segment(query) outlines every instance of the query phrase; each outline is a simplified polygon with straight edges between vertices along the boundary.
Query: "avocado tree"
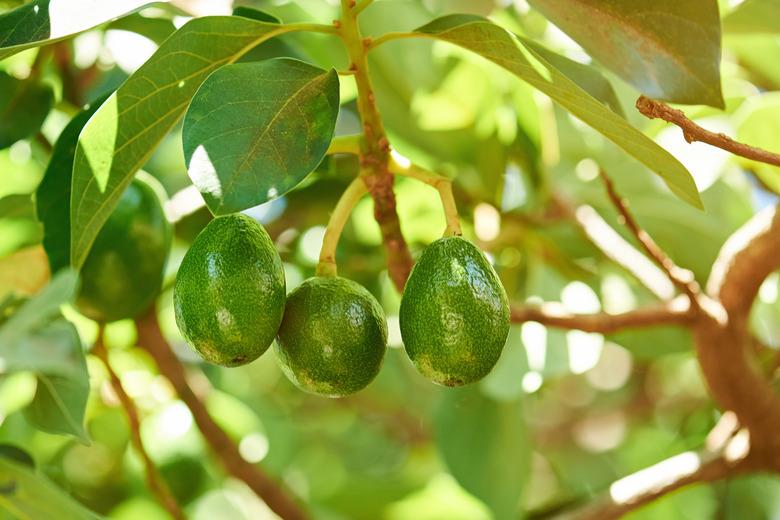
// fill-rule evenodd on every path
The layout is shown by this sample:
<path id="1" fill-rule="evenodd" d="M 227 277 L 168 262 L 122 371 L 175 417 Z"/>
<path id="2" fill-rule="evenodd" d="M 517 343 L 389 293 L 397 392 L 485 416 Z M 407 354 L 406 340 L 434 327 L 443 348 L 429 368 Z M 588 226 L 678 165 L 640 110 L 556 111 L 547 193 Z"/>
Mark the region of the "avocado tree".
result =
<path id="1" fill-rule="evenodd" d="M 0 0 L 0 509 L 7 518 L 286 518 L 444 519 L 575 518 L 774 518 L 780 507 L 780 397 L 775 389 L 780 365 L 780 216 L 776 208 L 780 184 L 780 5 L 777 1 L 462 0 L 214 0 Z"/>

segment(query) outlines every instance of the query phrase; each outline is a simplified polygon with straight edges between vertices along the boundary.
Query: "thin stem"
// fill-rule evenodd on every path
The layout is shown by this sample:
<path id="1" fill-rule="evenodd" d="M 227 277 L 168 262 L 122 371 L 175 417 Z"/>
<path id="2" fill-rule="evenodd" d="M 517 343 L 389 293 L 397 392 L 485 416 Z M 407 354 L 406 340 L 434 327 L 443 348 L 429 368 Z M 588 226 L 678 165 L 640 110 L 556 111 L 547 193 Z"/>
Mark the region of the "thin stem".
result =
<path id="1" fill-rule="evenodd" d="M 344 227 L 352 211 L 357 203 L 368 191 L 366 185 L 362 176 L 353 180 L 342 195 L 332 213 L 326 230 L 316 271 L 317 276 L 337 276 L 337 267 L 335 258 L 337 245 Z"/>
<path id="2" fill-rule="evenodd" d="M 462 235 L 462 231 L 458 212 L 452 189 L 452 183 L 450 179 L 430 172 L 416 165 L 402 166 L 396 160 L 390 159 L 389 168 L 392 173 L 396 175 L 410 177 L 425 183 L 437 189 L 442 203 L 447 224 L 444 234 L 444 236 L 458 236 Z"/>
<path id="3" fill-rule="evenodd" d="M 140 419 L 138 411 L 129 395 L 125 391 L 119 377 L 110 364 L 108 353 L 103 340 L 103 325 L 99 329 L 98 336 L 92 351 L 95 356 L 103 362 L 109 375 L 111 385 L 125 412 L 130 426 L 131 440 L 136 450 L 144 463 L 147 485 L 152 492 L 173 518 L 177 520 L 184 520 L 185 517 L 176 500 L 145 449 L 140 432 Z"/>
<path id="4" fill-rule="evenodd" d="M 363 134 L 356 134 L 354 135 L 338 136 L 333 139 L 326 153 L 327 155 L 340 154 L 348 154 L 359 155 L 363 140 Z"/>
<path id="5" fill-rule="evenodd" d="M 359 15 L 361 12 L 371 5 L 374 1 L 375 0 L 363 0 L 353 8 L 353 13 L 354 11 L 355 16 Z"/>
<path id="6" fill-rule="evenodd" d="M 373 50 L 382 45 L 388 42 L 405 39 L 422 38 L 427 38 L 431 37 L 424 33 L 410 32 L 389 32 L 372 40 L 368 46 L 368 51 Z"/>
<path id="7" fill-rule="evenodd" d="M 338 35 L 338 29 L 335 25 L 330 25 L 311 23 L 290 23 L 284 25 L 286 30 L 292 32 L 312 32 L 325 34 Z"/>
<path id="8" fill-rule="evenodd" d="M 681 110 L 674 109 L 662 102 L 650 99 L 641 95 L 636 102 L 636 107 L 640 113 L 651 119 L 659 118 L 676 125 L 682 129 L 685 140 L 689 143 L 700 141 L 746 158 L 771 165 L 780 166 L 780 154 L 772 152 L 736 141 L 722 133 L 716 133 L 705 129 L 689 119 L 685 115 Z"/>

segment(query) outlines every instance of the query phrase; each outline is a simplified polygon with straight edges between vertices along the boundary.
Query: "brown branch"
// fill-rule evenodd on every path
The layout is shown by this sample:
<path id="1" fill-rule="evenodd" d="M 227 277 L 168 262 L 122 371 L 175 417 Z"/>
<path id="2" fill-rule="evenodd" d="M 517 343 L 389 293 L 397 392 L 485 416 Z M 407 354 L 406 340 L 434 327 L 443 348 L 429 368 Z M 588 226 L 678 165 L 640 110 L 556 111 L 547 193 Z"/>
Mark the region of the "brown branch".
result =
<path id="1" fill-rule="evenodd" d="M 307 518 L 306 514 L 288 495 L 287 491 L 268 476 L 257 466 L 250 463 L 242 457 L 236 445 L 223 429 L 218 426 L 209 414 L 205 405 L 196 395 L 188 383 L 184 368 L 165 339 L 159 327 L 156 312 L 152 311 L 136 319 L 139 345 L 146 349 L 155 361 L 161 374 L 169 379 L 180 398 L 190 410 L 197 425 L 216 458 L 221 462 L 227 472 L 246 483 L 280 518 L 287 520 L 302 520 Z"/>
<path id="2" fill-rule="evenodd" d="M 522 323 L 528 321 L 534 321 L 550 327 L 581 330 L 582 331 L 609 334 L 628 328 L 641 328 L 667 325 L 690 326 L 694 318 L 687 300 L 682 297 L 675 300 L 654 306 L 618 314 L 573 314 L 566 311 L 561 305 L 553 303 L 546 303 L 537 307 L 512 307 L 511 312 L 511 320 L 515 323 Z"/>
<path id="3" fill-rule="evenodd" d="M 689 119 L 685 115 L 681 110 L 672 108 L 662 102 L 650 99 L 641 95 L 636 102 L 636 107 L 640 113 L 651 119 L 659 118 L 676 125 L 682 129 L 685 140 L 689 143 L 697 141 L 706 143 L 743 157 L 771 165 L 780 166 L 780 155 L 766 150 L 739 142 L 721 133 L 716 133 L 705 129 Z"/>
<path id="4" fill-rule="evenodd" d="M 133 401 L 125 391 L 119 377 L 112 367 L 103 340 L 103 327 L 101 325 L 92 353 L 102 361 L 108 373 L 111 385 L 127 416 L 133 445 L 144 463 L 147 485 L 158 500 L 174 519 L 181 520 L 186 519 L 176 500 L 144 447 L 140 432 L 140 419 L 138 411 Z"/>
<path id="5" fill-rule="evenodd" d="M 697 305 L 700 289 L 694 278 L 693 273 L 676 265 L 672 260 L 655 242 L 645 230 L 641 228 L 629 209 L 627 203 L 617 192 L 611 179 L 604 171 L 600 169 L 600 175 L 605 185 L 609 198 L 620 214 L 622 223 L 627 227 L 639 242 L 645 251 L 665 272 L 673 283 L 688 296 L 693 306 Z"/>
<path id="6" fill-rule="evenodd" d="M 697 466 L 692 466 L 690 462 L 695 462 L 692 458 L 697 456 L 691 452 L 681 456 L 688 459 L 683 461 L 679 455 L 623 479 L 612 485 L 610 493 L 595 503 L 587 506 L 572 516 L 578 520 L 609 520 L 616 519 L 669 493 L 692 484 L 702 482 L 711 482 L 758 470 L 753 465 L 741 460 L 737 462 L 729 462 L 723 456 L 697 455 L 703 461 Z M 633 493 L 626 493 L 626 496 L 615 492 L 615 487 L 622 483 Z"/>

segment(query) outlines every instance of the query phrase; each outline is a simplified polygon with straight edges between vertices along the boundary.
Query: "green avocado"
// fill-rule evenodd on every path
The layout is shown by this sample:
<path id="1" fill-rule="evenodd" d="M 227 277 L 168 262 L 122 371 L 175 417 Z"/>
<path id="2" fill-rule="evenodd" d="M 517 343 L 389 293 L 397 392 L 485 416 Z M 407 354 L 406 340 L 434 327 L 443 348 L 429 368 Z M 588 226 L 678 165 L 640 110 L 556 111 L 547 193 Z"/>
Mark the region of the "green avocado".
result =
<path id="1" fill-rule="evenodd" d="M 206 361 L 223 366 L 237 366 L 251 362 L 264 353 L 273 341 L 282 319 L 286 293 L 283 265 L 271 239 L 263 227 L 251 218 L 240 213 L 215 218 L 198 235 L 181 263 L 174 287 L 174 306 L 176 322 L 185 339 Z"/>
<path id="2" fill-rule="evenodd" d="M 300 388 L 309 392 L 332 397 L 346 396 L 365 388 L 379 372 L 386 349 L 387 339 L 387 327 L 382 308 L 370 292 L 356 282 L 336 276 L 330 277 L 318 276 L 306 280 L 288 296 L 283 322 L 279 331 L 275 348 L 280 366 L 287 377 Z"/>
<path id="3" fill-rule="evenodd" d="M 76 301 L 76 308 L 84 315 L 99 322 L 109 322 L 133 317 L 148 309 L 160 291 L 172 239 L 172 227 L 165 216 L 161 202 L 166 194 L 157 180 L 141 172 L 131 183 L 123 194 L 114 210 L 98 234 L 81 270 L 81 289 Z"/>
<path id="4" fill-rule="evenodd" d="M 402 298 L 399 317 L 401 334 L 408 355 L 419 372 L 437 384 L 448 386 L 459 386 L 478 381 L 490 372 L 500 357 L 509 331 L 509 310 L 507 296 L 496 273 L 483 254 L 476 246 L 460 237 L 454 236 L 440 239 L 428 246 L 414 267 L 407 282 Z"/>

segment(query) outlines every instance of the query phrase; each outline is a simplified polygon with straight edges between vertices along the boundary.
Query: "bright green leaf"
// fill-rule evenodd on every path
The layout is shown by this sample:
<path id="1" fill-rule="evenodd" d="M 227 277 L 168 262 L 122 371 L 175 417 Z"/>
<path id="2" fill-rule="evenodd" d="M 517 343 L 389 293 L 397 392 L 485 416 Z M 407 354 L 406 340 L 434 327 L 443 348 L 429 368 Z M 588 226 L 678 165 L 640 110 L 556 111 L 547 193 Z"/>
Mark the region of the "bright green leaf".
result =
<path id="1" fill-rule="evenodd" d="M 276 59 L 260 62 L 228 65 L 213 73 L 199 89 L 184 120 L 183 136 L 184 150 L 190 177 L 201 192 L 210 210 L 217 215 L 240 211 L 283 195 L 314 170 L 325 155 L 333 135 L 339 108 L 339 82 L 336 70 L 326 71 L 296 60 L 288 59 Z"/>
<path id="2" fill-rule="evenodd" d="M 0 509 L 12 513 L 16 518 L 45 519 L 61 518 L 71 520 L 96 520 L 100 517 L 88 510 L 60 489 L 43 475 L 24 465 L 0 456 L 0 481 L 3 486 L 3 493 L 0 493 Z"/>
<path id="3" fill-rule="evenodd" d="M 780 142 L 777 137 L 780 133 L 780 93 L 773 92 L 752 98 L 744 104 L 734 116 L 737 123 L 737 140 L 778 153 L 780 153 Z M 744 166 L 755 172 L 764 185 L 776 193 L 780 193 L 780 168 L 768 164 L 739 158 Z"/>
<path id="4" fill-rule="evenodd" d="M 746 0 L 740 4 L 723 19 L 723 25 L 724 31 L 732 33 L 775 33 L 780 32 L 780 3 L 776 0 Z"/>
<path id="5" fill-rule="evenodd" d="M 498 520 L 517 518 L 520 499 L 530 473 L 531 448 L 520 400 L 496 402 L 483 396 L 476 385 L 457 389 L 450 389 L 444 394 L 435 418 L 436 440 L 440 451 L 450 471 L 462 487 L 489 506 Z"/>
<path id="6" fill-rule="evenodd" d="M 541 56 L 524 39 L 516 39 L 502 28 L 483 18 L 466 15 L 453 15 L 438 19 L 418 29 L 420 33 L 464 47 L 496 63 L 546 94 L 574 115 L 601 133 L 660 176 L 674 193 L 683 200 L 697 207 L 702 206 L 692 175 L 673 156 L 622 118 L 595 99 Z"/>
<path id="7" fill-rule="evenodd" d="M 257 44 L 274 36 L 297 29 L 293 26 L 264 23 L 241 17 L 205 17 L 191 20 L 164 42 L 151 58 L 142 66 L 105 102 L 90 120 L 81 133 L 74 163 L 71 206 L 71 264 L 78 268 L 83 263 L 97 234 L 136 172 L 150 156 L 159 142 L 179 120 L 195 92 L 208 75 L 220 67 L 235 60 Z"/>
<path id="8" fill-rule="evenodd" d="M 137 10 L 148 4 L 164 2 L 168 0 L 114 0 L 106 1 L 84 0 L 36 0 L 0 15 L 0 60 L 25 49 L 54 42 L 74 35 Z"/>
<path id="9" fill-rule="evenodd" d="M 50 160 L 43 178 L 36 192 L 38 218 L 43 225 L 43 244 L 48 257 L 51 273 L 56 272 L 70 263 L 70 206 L 73 163 L 78 139 L 81 130 L 103 101 L 104 97 L 75 116 L 61 133 L 53 149 Z"/>
<path id="10" fill-rule="evenodd" d="M 723 104 L 719 73 L 721 49 L 720 19 L 716 0 L 681 1 L 677 0 L 658 0 L 651 2 L 627 2 L 620 0 L 530 0 L 530 4 L 575 40 L 592 56 L 648 96 L 678 103 L 693 104 L 705 104 L 722 108 Z"/>
<path id="11" fill-rule="evenodd" d="M 52 89 L 48 84 L 25 80 L 19 80 L 0 70 L 0 149 L 8 147 L 17 141 L 30 136 L 39 130 L 54 103 L 54 94 Z"/>

